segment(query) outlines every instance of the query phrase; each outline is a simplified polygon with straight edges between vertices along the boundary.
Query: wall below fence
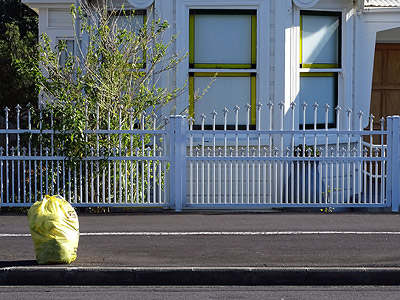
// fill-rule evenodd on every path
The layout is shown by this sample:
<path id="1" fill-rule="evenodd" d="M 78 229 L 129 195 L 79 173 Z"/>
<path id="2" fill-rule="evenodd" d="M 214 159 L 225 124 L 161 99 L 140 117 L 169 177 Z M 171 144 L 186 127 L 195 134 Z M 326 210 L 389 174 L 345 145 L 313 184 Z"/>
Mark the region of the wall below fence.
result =
<path id="1" fill-rule="evenodd" d="M 265 130 L 244 128 L 239 130 L 237 125 L 233 130 L 194 129 L 184 116 L 171 116 L 167 124 L 160 129 L 100 130 L 86 130 L 83 134 L 137 138 L 149 141 L 136 149 L 109 149 L 112 155 L 104 156 L 105 149 L 92 149 L 90 156 L 84 158 L 73 167 L 60 149 L 48 145 L 34 144 L 34 136 L 47 135 L 51 137 L 59 133 L 52 130 L 40 130 L 30 126 L 26 129 L 6 127 L 0 129 L 0 137 L 6 142 L 0 148 L 0 206 L 6 207 L 29 206 L 46 194 L 61 194 L 75 206 L 94 207 L 159 207 L 170 208 L 180 211 L 184 209 L 232 209 L 249 208 L 256 209 L 294 207 L 342 207 L 389 208 L 393 211 L 399 210 L 400 186 L 399 177 L 400 117 L 389 117 L 387 127 L 375 132 L 371 129 L 297 130 L 272 129 Z M 372 141 L 388 141 L 375 146 Z"/>

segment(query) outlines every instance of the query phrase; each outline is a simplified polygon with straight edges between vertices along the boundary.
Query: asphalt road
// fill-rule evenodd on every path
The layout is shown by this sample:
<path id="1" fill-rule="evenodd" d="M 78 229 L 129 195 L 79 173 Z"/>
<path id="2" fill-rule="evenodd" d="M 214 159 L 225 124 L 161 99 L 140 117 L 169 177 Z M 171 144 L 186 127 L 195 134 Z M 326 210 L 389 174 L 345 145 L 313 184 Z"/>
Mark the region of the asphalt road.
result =
<path id="1" fill-rule="evenodd" d="M 130 287 L 122 286 L 86 287 L 88 286 L 74 287 L 69 286 L 63 287 L 34 286 L 36 287 L 0 287 L 0 299 L 5 300 L 12 300 L 16 299 L 23 300 L 39 299 L 50 300 L 56 299 L 60 300 L 67 299 L 116 299 L 121 300 L 128 299 L 155 300 L 162 299 L 185 300 L 189 299 L 194 300 L 203 300 L 208 299 L 212 300 L 225 299 L 244 299 L 248 300 L 255 299 L 288 300 L 292 299 L 301 300 L 329 300 L 333 299 L 350 300 L 358 299 L 361 300 L 374 300 L 378 299 L 393 300 L 399 300 L 400 287 L 374 286 L 324 286 L 320 287 L 278 286 L 259 286 L 255 287 L 249 286 L 205 286 L 201 287 L 185 286 L 164 286 L 158 287 L 140 286 Z"/>
<path id="2" fill-rule="evenodd" d="M 400 266 L 400 214 L 334 214 L 252 213 L 213 213 L 159 213 L 92 215 L 79 215 L 81 234 L 77 260 L 70 266 L 83 267 L 300 267 L 304 266 L 329 267 L 396 267 Z M 35 265 L 35 257 L 26 215 L 12 215 L 0 214 L 0 267 L 29 266 Z"/>

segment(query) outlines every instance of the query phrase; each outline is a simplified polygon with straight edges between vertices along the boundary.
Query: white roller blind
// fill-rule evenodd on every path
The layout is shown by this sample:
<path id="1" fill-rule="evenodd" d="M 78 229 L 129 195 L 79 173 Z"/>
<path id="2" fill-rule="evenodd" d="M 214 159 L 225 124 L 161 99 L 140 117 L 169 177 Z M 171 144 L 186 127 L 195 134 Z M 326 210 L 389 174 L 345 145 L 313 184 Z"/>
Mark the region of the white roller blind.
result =
<path id="1" fill-rule="evenodd" d="M 339 37 L 338 32 L 340 19 L 336 16 L 328 16 L 302 15 L 302 63 L 309 64 L 338 64 L 338 49 L 339 45 L 338 40 Z"/>
<path id="2" fill-rule="evenodd" d="M 211 125 L 212 123 L 211 113 L 214 109 L 218 114 L 217 120 L 222 120 L 223 113 L 222 112 L 225 107 L 229 110 L 228 117 L 228 124 L 235 124 L 235 119 L 234 106 L 237 105 L 240 107 L 239 124 L 244 125 L 246 124 L 246 113 L 244 107 L 246 104 L 250 102 L 250 93 L 251 77 L 225 77 L 221 76 L 216 78 L 215 82 L 211 86 L 207 93 L 199 100 L 195 104 L 195 120 L 198 125 L 201 114 L 205 114 L 207 118 L 205 124 Z M 210 82 L 210 77 L 194 77 L 194 83 L 195 91 L 199 90 L 201 92 Z"/>
<path id="3" fill-rule="evenodd" d="M 329 103 L 330 106 L 328 123 L 334 123 L 335 110 L 334 109 L 336 105 L 336 80 L 337 80 L 335 76 L 313 76 L 311 77 L 307 76 L 303 77 L 303 75 L 300 79 L 300 103 L 307 102 L 306 115 L 306 124 L 314 124 L 314 111 L 313 104 L 318 102 L 318 111 L 317 124 L 325 124 L 325 113 L 324 106 Z M 303 112 L 300 108 L 300 124 L 303 124 Z"/>
<path id="4" fill-rule="evenodd" d="M 194 49 L 194 55 L 195 63 L 208 63 L 231 64 L 251 64 L 251 15 L 214 15 L 200 14 L 195 16 Z"/>
<path id="5" fill-rule="evenodd" d="M 72 18 L 69 9 L 63 9 L 49 8 L 48 11 L 48 25 L 49 27 L 60 28 L 65 28 L 72 29 L 73 24 L 72 22 Z"/>

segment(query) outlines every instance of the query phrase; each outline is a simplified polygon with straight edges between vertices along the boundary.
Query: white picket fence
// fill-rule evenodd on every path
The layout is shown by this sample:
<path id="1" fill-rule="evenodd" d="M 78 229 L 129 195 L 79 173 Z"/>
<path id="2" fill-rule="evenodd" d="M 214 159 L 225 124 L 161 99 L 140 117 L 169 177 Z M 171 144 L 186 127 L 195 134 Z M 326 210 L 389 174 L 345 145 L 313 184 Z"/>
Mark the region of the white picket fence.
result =
<path id="1" fill-rule="evenodd" d="M 61 154 L 61 150 L 54 144 L 55 136 L 62 133 L 52 130 L 34 129 L 29 110 L 27 114 L 27 128 L 20 128 L 20 108 L 18 107 L 16 124 L 15 128 L 11 128 L 6 108 L 5 129 L 0 129 L 0 143 L 5 145 L 0 147 L 0 206 L 29 206 L 47 194 L 59 194 L 75 206 L 88 206 L 92 207 L 111 206 L 168 206 L 164 180 L 168 171 L 168 158 L 163 152 L 169 136 L 167 130 L 144 129 L 144 119 L 139 121 L 131 119 L 129 129 L 122 130 L 121 128 L 110 129 L 110 118 L 106 129 L 84 130 L 83 135 L 88 136 L 95 136 L 98 142 L 100 136 L 109 140 L 116 137 L 120 142 L 120 146 L 109 149 L 102 148 L 98 145 L 89 149 L 90 155 L 81 159 L 73 167 L 69 162 L 67 157 Z M 132 141 L 135 136 L 139 143 L 140 147 L 136 147 L 132 142 L 123 147 L 121 143 L 122 138 L 128 136 Z M 47 145 L 40 142 L 43 137 L 47 137 Z M 43 124 L 39 123 L 34 127 L 43 128 Z"/>
<path id="2" fill-rule="evenodd" d="M 370 120 L 370 130 L 362 129 L 362 113 L 358 114 L 359 128 L 351 129 L 352 111 L 348 110 L 345 115 L 347 127 L 344 131 L 339 128 L 341 121 L 340 108 L 335 108 L 337 126 L 333 129 L 328 128 L 328 105 L 323 109 L 326 117 L 322 129 L 317 129 L 317 106 L 313 107 L 315 114 L 314 123 L 311 130 L 306 130 L 306 124 L 302 124 L 304 129 L 300 130 L 295 128 L 295 106 L 291 106 L 287 119 L 291 120 L 290 129 L 284 129 L 284 104 L 279 105 L 281 119 L 277 129 L 273 129 L 271 121 L 268 130 L 261 130 L 262 116 L 267 116 L 270 121 L 274 116 L 273 105 L 269 104 L 266 113 L 258 106 L 256 130 L 250 130 L 250 106 L 246 107 L 247 120 L 243 129 L 239 131 L 239 108 L 234 109 L 235 119 L 234 130 L 226 130 L 227 110 L 222 119 L 224 130 L 217 130 L 216 112 L 211 113 L 212 123 L 210 130 L 206 130 L 205 121 L 206 115 L 201 117 L 200 130 L 194 130 L 192 125 L 187 133 L 189 137 L 188 166 L 188 192 L 186 205 L 190 207 L 296 207 L 385 207 L 389 204 L 386 195 L 386 172 L 388 151 L 384 141 L 387 135 L 382 119 L 380 131 L 372 131 L 372 116 Z M 372 142 L 373 138 L 379 136 L 380 144 L 375 146 Z M 307 106 L 302 105 L 303 115 Z"/>
<path id="3" fill-rule="evenodd" d="M 27 128 L 20 128 L 20 115 L 18 111 L 15 122 L 10 121 L 6 110 L 5 126 L 0 128 L 0 206 L 29 206 L 46 194 L 61 194 L 75 206 L 98 207 L 104 206 L 155 207 L 171 208 L 180 211 L 184 209 L 256 209 L 294 207 L 340 208 L 345 207 L 380 207 L 398 211 L 400 195 L 399 156 L 399 141 L 400 117 L 391 117 L 381 121 L 381 130 L 373 130 L 371 115 L 367 129 L 362 128 L 363 114 L 358 112 L 355 123 L 351 109 L 343 113 L 339 107 L 335 108 L 335 120 L 328 120 L 330 106 L 324 106 L 325 124 L 317 124 L 318 106 L 312 106 L 315 118 L 310 130 L 304 123 L 300 130 L 295 122 L 296 115 L 305 115 L 307 106 L 302 104 L 299 112 L 292 104 L 287 111 L 282 103 L 275 108 L 271 103 L 264 108 L 257 104 L 256 124 L 251 124 L 251 108 L 248 104 L 242 111 L 246 116 L 246 124 L 239 124 L 240 107 L 233 108 L 234 124 L 228 124 L 229 111 L 211 112 L 208 123 L 204 115 L 195 120 L 180 116 L 171 116 L 162 126 L 158 125 L 151 129 L 144 129 L 143 120 L 131 120 L 130 130 L 102 129 L 84 131 L 84 135 L 95 135 L 139 138 L 142 142 L 140 147 L 105 149 L 95 147 L 73 169 L 53 145 L 34 145 L 32 136 L 48 135 L 50 141 L 59 133 L 53 130 L 34 129 L 28 113 Z M 358 124 L 357 128 L 351 128 L 353 123 Z M 336 127 L 328 127 L 334 121 Z M 346 128 L 340 128 L 340 124 L 346 124 Z M 143 124 L 134 128 L 133 124 Z M 112 155 L 105 157 L 106 152 Z"/>

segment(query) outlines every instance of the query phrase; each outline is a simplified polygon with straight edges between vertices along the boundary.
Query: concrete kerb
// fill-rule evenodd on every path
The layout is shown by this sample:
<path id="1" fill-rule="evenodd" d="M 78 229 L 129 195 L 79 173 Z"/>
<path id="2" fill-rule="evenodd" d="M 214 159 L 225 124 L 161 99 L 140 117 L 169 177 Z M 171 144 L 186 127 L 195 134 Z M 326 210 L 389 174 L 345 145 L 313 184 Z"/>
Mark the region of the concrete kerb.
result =
<path id="1" fill-rule="evenodd" d="M 195 267 L 174 268 L 166 267 L 120 267 L 116 268 L 90 267 L 65 267 L 45 266 L 43 267 L 16 267 L 0 268 L 0 285 L 133 285 L 400 285 L 400 267 L 370 268 L 366 267 L 344 268 L 323 267 L 271 268 L 266 267 L 258 268 L 247 267 L 217 268 Z"/>

